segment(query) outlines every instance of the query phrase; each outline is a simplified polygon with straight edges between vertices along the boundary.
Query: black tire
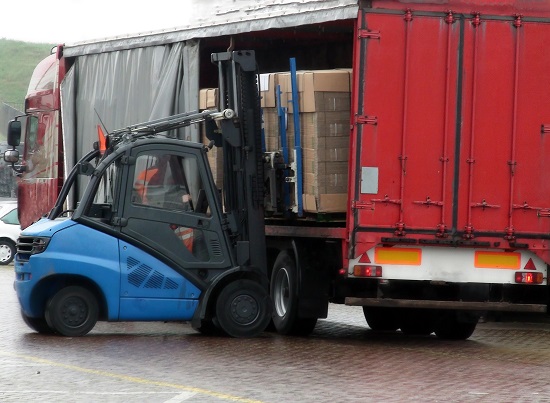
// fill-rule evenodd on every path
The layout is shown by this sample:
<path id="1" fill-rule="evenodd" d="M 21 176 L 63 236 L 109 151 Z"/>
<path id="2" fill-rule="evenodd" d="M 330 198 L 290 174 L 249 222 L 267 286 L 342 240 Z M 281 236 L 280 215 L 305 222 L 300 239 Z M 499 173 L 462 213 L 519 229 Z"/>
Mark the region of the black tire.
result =
<path id="1" fill-rule="evenodd" d="M 45 318 L 49 326 L 61 335 L 69 337 L 83 336 L 92 330 L 96 323 L 98 318 L 98 303 L 96 298 L 91 292 L 84 288 L 79 286 L 70 286 L 62 289 L 55 294 L 47 303 L 45 314 Z"/>
<path id="2" fill-rule="evenodd" d="M 21 315 L 24 321 L 28 327 L 37 332 L 41 334 L 53 334 L 54 330 L 49 326 L 44 318 L 35 318 L 25 315 L 23 311 L 21 311 Z"/>
<path id="3" fill-rule="evenodd" d="M 304 336 L 310 334 L 314 329 L 317 322 L 317 318 L 298 318 L 298 299 L 297 295 L 298 279 L 296 267 L 294 260 L 286 251 L 281 251 L 275 261 L 272 273 L 270 291 L 274 306 L 273 311 L 273 323 L 278 333 L 285 335 L 293 335 Z"/>
<path id="4" fill-rule="evenodd" d="M 221 336 L 225 335 L 225 334 L 222 329 L 218 326 L 211 320 L 203 320 L 200 328 L 195 328 L 198 332 L 205 336 Z"/>
<path id="5" fill-rule="evenodd" d="M 248 279 L 235 281 L 230 283 L 223 288 L 218 297 L 216 303 L 216 319 L 219 324 L 220 328 L 230 336 L 240 338 L 257 336 L 265 330 L 271 319 L 272 310 L 269 296 L 266 289 L 256 282 Z"/>
<path id="6" fill-rule="evenodd" d="M 374 331 L 395 331 L 399 328 L 398 319 L 398 312 L 394 309 L 390 308 L 376 307 L 370 307 L 364 306 L 363 309 L 364 316 L 366 320 L 369 327 Z"/>
<path id="7" fill-rule="evenodd" d="M 3 239 L 1 240 L 0 241 L 0 265 L 6 265 L 10 264 L 13 260 L 15 256 L 16 252 L 16 247 L 12 240 Z"/>
<path id="8" fill-rule="evenodd" d="M 457 313 L 455 310 L 450 312 L 447 312 L 442 315 L 436 325 L 435 329 L 435 333 L 438 338 L 448 340 L 466 340 L 473 334 L 479 320 L 479 315 L 471 314 L 470 315 Z"/>
<path id="9" fill-rule="evenodd" d="M 400 321 L 400 328 L 402 332 L 407 335 L 430 335 L 434 330 L 433 316 L 431 311 L 426 310 L 404 309 L 401 313 L 399 323 Z"/>

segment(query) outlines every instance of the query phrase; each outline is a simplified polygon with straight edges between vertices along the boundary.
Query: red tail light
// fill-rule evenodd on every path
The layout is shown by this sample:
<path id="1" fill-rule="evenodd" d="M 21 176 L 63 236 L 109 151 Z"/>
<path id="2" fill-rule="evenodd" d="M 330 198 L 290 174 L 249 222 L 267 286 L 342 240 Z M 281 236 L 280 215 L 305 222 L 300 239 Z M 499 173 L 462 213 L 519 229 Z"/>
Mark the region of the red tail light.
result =
<path id="1" fill-rule="evenodd" d="M 542 284 L 543 282 L 543 273 L 539 272 L 516 272 L 515 275 L 515 283 L 530 284 Z"/>
<path id="2" fill-rule="evenodd" d="M 359 277 L 381 277 L 382 275 L 382 267 L 380 266 L 371 266 L 361 265 L 358 265 L 354 266 L 354 276 Z"/>

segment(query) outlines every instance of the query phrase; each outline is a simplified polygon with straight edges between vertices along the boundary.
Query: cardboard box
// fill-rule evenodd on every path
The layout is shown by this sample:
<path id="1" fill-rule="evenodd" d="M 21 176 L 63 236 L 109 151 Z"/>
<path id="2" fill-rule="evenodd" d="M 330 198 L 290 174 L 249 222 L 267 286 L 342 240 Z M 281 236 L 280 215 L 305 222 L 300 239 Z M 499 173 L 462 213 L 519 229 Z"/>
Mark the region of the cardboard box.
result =
<path id="1" fill-rule="evenodd" d="M 349 111 L 343 111 L 333 112 L 320 112 L 300 113 L 300 127 L 302 138 L 309 136 L 310 137 L 347 137 L 349 140 L 350 132 L 350 120 Z M 294 123 L 293 114 L 288 114 L 288 132 L 294 133 Z"/>
<path id="2" fill-rule="evenodd" d="M 211 169 L 214 181 L 217 187 L 221 189 L 223 185 L 223 150 L 215 146 L 207 152 L 207 158 Z M 206 136 L 204 124 L 201 122 L 201 140 L 203 144 L 208 144 L 210 141 Z"/>
<path id="3" fill-rule="evenodd" d="M 199 110 L 214 109 L 218 109 L 219 102 L 218 89 L 216 88 L 206 88 L 199 91 Z"/>
<path id="4" fill-rule="evenodd" d="M 305 112 L 350 110 L 351 69 L 335 69 L 331 70 L 297 71 L 296 75 L 296 80 L 298 88 L 298 92 L 300 113 Z M 292 99 L 291 77 L 290 73 L 279 73 L 277 79 L 282 91 L 282 98 L 288 107 L 289 113 L 293 113 L 292 104 L 288 101 Z"/>
<path id="5" fill-rule="evenodd" d="M 341 162 L 348 161 L 349 153 L 349 147 L 337 148 L 329 148 L 324 147 L 315 149 L 309 148 L 303 148 L 303 153 L 304 159 L 309 160 L 315 160 L 318 162 L 330 162 L 339 161 Z"/>
<path id="6" fill-rule="evenodd" d="M 331 173 L 319 176 L 311 173 L 304 173 L 304 183 L 303 188 L 304 193 L 315 195 L 317 196 L 321 194 L 334 194 L 347 193 L 348 187 L 348 177 L 347 173 L 343 173 L 333 174 Z"/>
<path id="7" fill-rule="evenodd" d="M 315 135 L 307 134 L 302 135 L 302 144 L 303 148 L 312 149 L 337 148 L 349 148 L 350 138 L 346 136 L 328 137 L 320 137 Z"/>
<path id="8" fill-rule="evenodd" d="M 278 83 L 277 77 L 279 73 L 266 73 L 264 74 L 260 74 L 259 81 L 259 85 L 261 101 L 261 107 L 270 108 L 276 108 L 276 87 Z"/>
<path id="9" fill-rule="evenodd" d="M 319 195 L 303 194 L 303 205 L 304 211 L 312 213 L 342 213 L 347 211 L 347 193 L 345 194 L 321 194 Z"/>
<path id="10" fill-rule="evenodd" d="M 324 175 L 328 173 L 348 173 L 348 161 L 339 162 L 341 161 L 320 162 L 314 158 L 303 158 L 303 173 L 312 173 L 320 175 Z"/>

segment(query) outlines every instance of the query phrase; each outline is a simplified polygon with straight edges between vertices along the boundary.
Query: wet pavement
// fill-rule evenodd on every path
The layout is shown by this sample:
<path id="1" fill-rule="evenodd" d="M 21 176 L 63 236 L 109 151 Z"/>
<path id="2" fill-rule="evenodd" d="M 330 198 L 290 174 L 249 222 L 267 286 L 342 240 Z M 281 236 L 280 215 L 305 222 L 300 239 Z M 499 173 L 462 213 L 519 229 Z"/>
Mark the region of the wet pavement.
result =
<path id="1" fill-rule="evenodd" d="M 89 335 L 79 338 L 67 338 L 35 334 L 22 322 L 13 286 L 13 266 L 0 266 L 0 402 L 232 402 L 550 402 L 550 323 L 491 322 L 480 324 L 468 341 L 441 341 L 434 336 L 424 337 L 405 336 L 399 332 L 382 334 L 373 332 L 367 327 L 360 308 L 331 305 L 328 318 L 319 322 L 313 334 L 306 338 L 287 337 L 267 332 L 255 339 L 238 339 L 202 336 L 185 323 L 99 323 Z"/>

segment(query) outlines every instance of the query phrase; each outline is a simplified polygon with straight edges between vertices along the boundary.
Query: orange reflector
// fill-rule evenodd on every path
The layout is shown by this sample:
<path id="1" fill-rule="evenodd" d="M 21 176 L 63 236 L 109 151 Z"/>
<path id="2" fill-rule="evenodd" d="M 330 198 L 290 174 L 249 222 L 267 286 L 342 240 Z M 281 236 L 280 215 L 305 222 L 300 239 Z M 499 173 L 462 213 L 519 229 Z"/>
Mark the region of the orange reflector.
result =
<path id="1" fill-rule="evenodd" d="M 355 266 L 354 267 L 354 276 L 359 277 L 381 277 L 382 275 L 382 267 L 380 266 L 365 266 L 357 265 Z"/>
<path id="2" fill-rule="evenodd" d="M 520 260 L 521 256 L 520 253 L 508 252 L 497 252 L 479 251 L 475 252 L 474 266 L 477 268 L 485 268 L 508 269 L 520 269 Z"/>
<path id="3" fill-rule="evenodd" d="M 417 265 L 421 265 L 422 250 L 417 248 L 391 248 L 381 247 L 375 249 L 375 262 L 381 264 L 386 264 Z"/>
<path id="4" fill-rule="evenodd" d="M 515 283 L 532 284 L 542 284 L 543 280 L 543 273 L 539 272 L 516 272 L 515 275 Z"/>

